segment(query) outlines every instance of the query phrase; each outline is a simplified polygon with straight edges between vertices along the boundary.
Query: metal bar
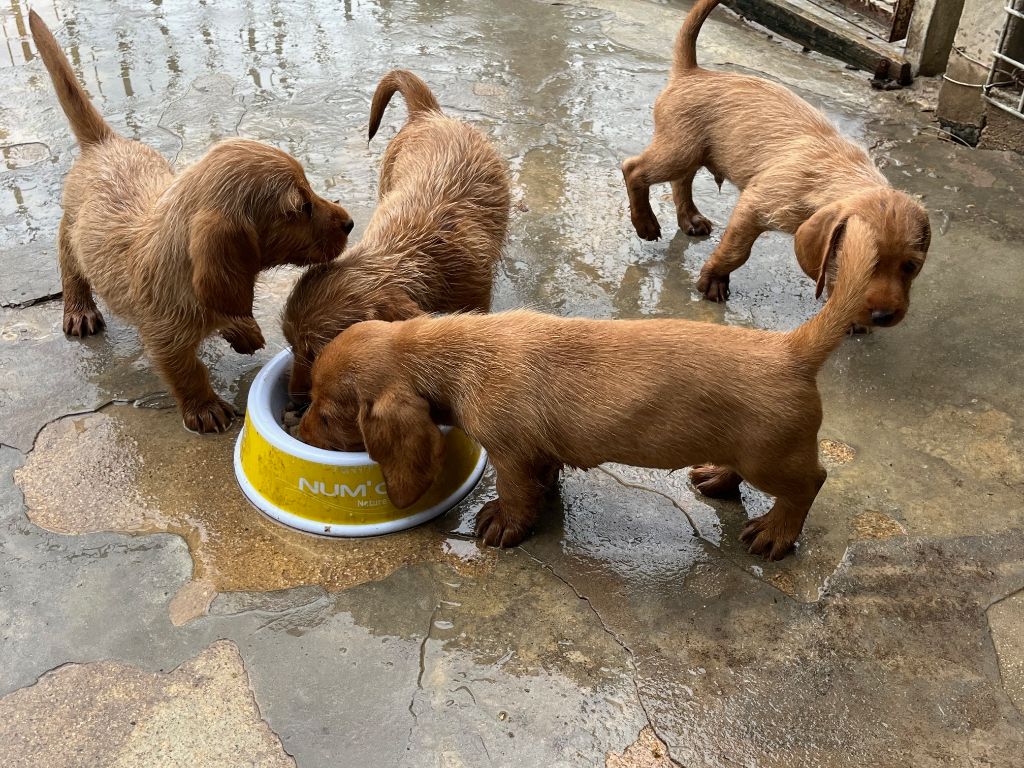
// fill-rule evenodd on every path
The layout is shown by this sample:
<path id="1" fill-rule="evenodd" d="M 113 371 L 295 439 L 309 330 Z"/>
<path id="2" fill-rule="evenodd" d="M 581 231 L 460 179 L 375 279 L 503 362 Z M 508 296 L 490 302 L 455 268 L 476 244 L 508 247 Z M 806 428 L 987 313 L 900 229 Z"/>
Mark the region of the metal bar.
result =
<path id="1" fill-rule="evenodd" d="M 1008 20 L 1006 20 L 1000 33 L 999 39 L 996 48 L 997 51 L 1003 48 L 1008 31 Z M 985 89 L 986 94 L 988 89 L 991 85 L 994 79 L 996 67 L 995 58 L 989 68 L 989 74 L 986 80 Z"/>
<path id="2" fill-rule="evenodd" d="M 1024 63 L 1018 61 L 997 51 L 992 54 L 997 58 L 1016 67 L 1016 68 L 1024 70 Z"/>
<path id="3" fill-rule="evenodd" d="M 1005 15 L 1004 24 L 999 37 L 997 48 L 993 53 L 993 58 L 983 90 L 983 96 L 985 101 L 1014 116 L 1024 119 L 1024 88 L 1020 93 L 1016 110 L 1002 100 L 994 97 L 992 93 L 995 86 L 1008 84 L 1001 80 L 996 82 L 997 73 L 1007 75 L 1011 78 L 1010 85 L 1014 76 L 1014 72 L 1004 72 L 1000 67 L 1000 62 L 1004 62 L 1019 71 L 1024 71 L 1024 63 L 1017 61 L 1004 53 L 1010 28 L 1011 19 L 1016 19 L 1024 21 L 1024 11 L 1018 10 L 1018 6 L 1022 5 L 1021 0 L 1010 0 L 1004 8 Z"/>
<path id="4" fill-rule="evenodd" d="M 1016 116 L 1016 117 L 1024 119 L 1024 113 L 1016 110 L 990 97 L 986 96 L 986 101 L 1004 111 Z"/>

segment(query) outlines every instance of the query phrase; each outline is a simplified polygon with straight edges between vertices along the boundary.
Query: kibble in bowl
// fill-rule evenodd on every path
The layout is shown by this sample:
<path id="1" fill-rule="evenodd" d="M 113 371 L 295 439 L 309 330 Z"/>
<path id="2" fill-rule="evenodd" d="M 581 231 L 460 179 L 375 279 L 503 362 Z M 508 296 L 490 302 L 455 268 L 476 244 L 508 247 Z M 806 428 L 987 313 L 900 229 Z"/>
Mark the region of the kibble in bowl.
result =
<path id="1" fill-rule="evenodd" d="M 460 502 L 477 484 L 486 464 L 486 452 L 457 427 L 441 427 L 445 442 L 445 465 L 431 489 L 413 506 L 400 511 L 389 501 L 380 467 L 364 452 L 328 451 L 305 444 L 293 436 L 302 413 L 289 405 L 287 386 L 292 361 L 291 350 L 284 350 L 267 363 L 256 377 L 249 391 L 244 425 L 235 446 L 234 462 L 236 477 L 245 496 L 262 512 L 292 528 L 323 535 L 351 537 L 377 535 L 412 527 L 438 516 Z"/>

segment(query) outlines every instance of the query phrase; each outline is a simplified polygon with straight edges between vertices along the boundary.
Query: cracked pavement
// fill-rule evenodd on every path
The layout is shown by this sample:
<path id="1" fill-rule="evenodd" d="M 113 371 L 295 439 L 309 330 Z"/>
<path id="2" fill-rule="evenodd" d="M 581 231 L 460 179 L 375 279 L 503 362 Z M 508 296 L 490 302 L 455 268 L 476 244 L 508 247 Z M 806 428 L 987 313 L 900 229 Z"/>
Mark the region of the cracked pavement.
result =
<path id="1" fill-rule="evenodd" d="M 492 472 L 462 506 L 416 530 L 368 540 L 325 540 L 283 529 L 249 507 L 235 485 L 230 458 L 236 432 L 199 438 L 185 432 L 133 329 L 109 314 L 106 334 L 83 341 L 64 339 L 54 245 L 62 180 L 76 149 L 26 32 L 26 6 L 15 0 L 3 14 L 5 88 L 0 100 L 0 470 L 0 761 L 5 765 L 591 766 L 1019 766 L 1024 746 L 1024 408 L 1020 384 L 1024 160 L 1013 154 L 972 150 L 941 141 L 927 110 L 936 84 L 885 94 L 868 89 L 868 76 L 790 45 L 719 10 L 702 31 L 698 52 L 706 65 L 761 74 L 794 88 L 867 146 L 895 185 L 921 196 L 933 216 L 933 245 L 904 324 L 846 342 L 820 373 L 825 418 L 820 437 L 829 475 L 793 557 L 770 564 L 745 554 L 736 536 L 770 501 L 747 487 L 737 503 L 695 498 L 685 475 L 617 466 L 566 473 L 534 536 L 511 551 L 484 550 L 471 537 L 473 514 L 494 493 Z M 640 243 L 631 230 L 618 164 L 645 145 L 685 4 L 622 0 L 551 2 L 383 0 L 310 5 L 292 0 L 235 7 L 171 0 L 141 3 L 60 0 L 37 9 L 52 26 L 101 111 L 119 131 L 152 145 L 182 167 L 223 135 L 273 142 L 300 158 L 314 187 L 346 205 L 360 232 L 373 209 L 379 156 L 405 117 L 398 99 L 373 143 L 365 140 L 369 100 L 378 77 L 394 66 L 410 67 L 430 83 L 445 110 L 484 129 L 511 165 L 516 206 L 496 289 L 496 308 L 529 305 L 562 314 L 614 317 L 673 316 L 768 328 L 793 328 L 818 308 L 785 235 L 764 235 L 734 280 L 727 305 L 702 302 L 693 285 L 737 197 L 701 172 L 695 199 L 717 228 L 708 239 L 676 234 L 668 187 L 654 189 L 652 202 L 667 233 L 661 243 Z M 297 270 L 281 268 L 260 280 L 256 315 L 269 344 L 254 357 L 238 356 L 216 338 L 203 349 L 216 390 L 240 407 L 255 373 L 283 344 L 277 318 Z"/>

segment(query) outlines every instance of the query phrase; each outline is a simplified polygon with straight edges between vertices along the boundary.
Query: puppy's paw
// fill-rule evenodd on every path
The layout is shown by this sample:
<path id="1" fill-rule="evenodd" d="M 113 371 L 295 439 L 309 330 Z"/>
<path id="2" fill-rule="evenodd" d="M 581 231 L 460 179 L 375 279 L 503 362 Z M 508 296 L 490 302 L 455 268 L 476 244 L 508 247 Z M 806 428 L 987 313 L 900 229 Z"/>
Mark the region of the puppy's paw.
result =
<path id="1" fill-rule="evenodd" d="M 726 301 L 730 295 L 729 284 L 729 276 L 719 277 L 705 267 L 701 273 L 697 283 L 697 288 L 699 292 L 703 294 L 706 299 L 717 303 Z"/>
<path id="2" fill-rule="evenodd" d="M 199 433 L 216 433 L 225 431 L 230 425 L 236 413 L 235 407 L 216 396 L 210 401 L 190 403 L 183 406 L 182 411 L 183 423 L 188 430 Z"/>
<path id="3" fill-rule="evenodd" d="M 229 343 L 233 350 L 241 354 L 253 354 L 265 346 L 265 340 L 257 323 L 253 319 L 249 319 L 244 322 L 239 322 L 220 331 L 220 335 Z"/>
<path id="4" fill-rule="evenodd" d="M 679 222 L 680 228 L 685 230 L 688 236 L 701 237 L 710 235 L 713 228 L 712 222 L 700 214 L 696 214 L 689 217 L 680 217 Z"/>
<path id="5" fill-rule="evenodd" d="M 703 495 L 712 498 L 735 498 L 739 496 L 739 486 L 742 478 L 731 469 L 710 465 L 703 465 L 692 468 L 689 475 L 694 488 Z"/>
<path id="6" fill-rule="evenodd" d="M 515 546 L 527 537 L 528 528 L 515 521 L 509 521 L 502 512 L 500 499 L 495 499 L 485 503 L 478 513 L 476 521 L 475 534 L 490 546 L 506 548 Z"/>
<path id="7" fill-rule="evenodd" d="M 661 235 L 661 230 L 660 225 L 655 217 L 649 216 L 650 217 L 636 218 L 632 222 L 637 235 L 642 239 L 648 241 L 656 241 L 660 239 Z"/>
<path id="8" fill-rule="evenodd" d="M 775 561 L 784 558 L 793 548 L 796 538 L 779 531 L 769 519 L 770 513 L 749 521 L 740 534 L 741 541 L 747 545 L 748 554 L 760 555 L 768 560 Z"/>
<path id="9" fill-rule="evenodd" d="M 65 308 L 63 319 L 63 330 L 66 335 L 78 337 L 84 337 L 98 333 L 106 327 L 104 319 L 96 306 L 86 308 Z"/>

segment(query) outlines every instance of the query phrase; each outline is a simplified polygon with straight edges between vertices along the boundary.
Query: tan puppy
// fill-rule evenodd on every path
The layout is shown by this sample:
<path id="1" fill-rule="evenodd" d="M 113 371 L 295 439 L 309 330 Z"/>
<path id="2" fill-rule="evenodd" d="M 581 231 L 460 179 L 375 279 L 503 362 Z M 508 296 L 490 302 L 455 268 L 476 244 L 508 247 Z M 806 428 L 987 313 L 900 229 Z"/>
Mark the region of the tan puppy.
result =
<path id="1" fill-rule="evenodd" d="M 544 491 L 554 483 L 563 464 L 587 469 L 607 461 L 669 470 L 708 462 L 690 473 L 697 488 L 708 496 L 735 494 L 741 479 L 777 498 L 772 510 L 747 524 L 741 536 L 751 551 L 778 560 L 791 549 L 827 473 L 818 462 L 817 433 L 823 416 L 815 376 L 858 312 L 877 258 L 868 223 L 852 216 L 836 239 L 841 266 L 835 293 L 817 316 L 788 334 L 677 320 L 607 320 L 569 319 L 523 311 L 492 315 L 456 315 L 395 323 L 369 322 L 355 325 L 329 344 L 313 366 L 312 404 L 300 423 L 300 438 L 315 446 L 348 451 L 363 444 L 382 469 L 390 499 L 400 508 L 414 503 L 431 486 L 443 463 L 443 445 L 436 419 L 459 426 L 486 448 L 497 474 L 497 499 L 484 505 L 477 518 L 477 532 L 490 545 L 512 546 L 522 540 L 536 520 Z"/>
<path id="2" fill-rule="evenodd" d="M 668 84 L 654 103 L 655 134 L 643 154 L 625 161 L 622 168 L 629 195 L 632 222 L 639 237 L 656 241 L 662 232 L 649 202 L 649 186 L 671 181 L 679 226 L 692 235 L 709 235 L 712 225 L 695 207 L 690 186 L 698 169 L 705 166 L 720 184 L 724 177 L 743 190 L 720 243 L 702 269 L 697 288 L 710 300 L 723 301 L 729 296 L 729 274 L 744 264 L 758 235 L 772 229 L 796 234 L 795 249 L 802 270 L 815 278 L 839 223 L 855 214 L 867 223 L 866 235 L 879 253 L 878 263 L 853 324 L 864 327 L 896 325 L 908 312 L 910 285 L 922 267 L 930 242 L 930 227 L 926 210 L 904 193 L 892 189 L 862 148 L 843 138 L 821 113 L 783 87 L 759 78 L 701 69 L 696 65 L 696 41 L 701 25 L 720 0 L 698 0 L 685 20 L 677 38 L 674 62 Z"/>
<path id="3" fill-rule="evenodd" d="M 298 161 L 280 150 L 251 141 L 232 139 L 217 144 L 198 162 L 176 178 L 167 160 L 150 148 L 117 135 L 89 101 L 55 39 L 37 14 L 30 12 L 31 33 L 82 151 L 65 181 L 58 247 L 64 302 L 64 332 L 82 337 L 100 331 L 105 324 L 91 294 L 95 290 L 114 312 L 137 325 L 148 353 L 173 392 L 187 428 L 199 432 L 222 431 L 230 422 L 235 410 L 214 392 L 196 352 L 202 339 L 218 330 L 237 352 L 252 353 L 265 343 L 252 314 L 256 276 L 262 269 L 284 263 L 308 264 L 328 261 L 342 251 L 353 225 L 346 210 L 314 194 Z"/>
<path id="4" fill-rule="evenodd" d="M 504 164 L 485 136 L 463 122 L 445 116 L 426 84 L 411 72 L 396 70 L 386 75 L 376 89 L 371 106 L 369 136 L 374 137 L 387 104 L 396 90 L 401 92 L 408 106 L 409 120 L 389 144 L 382 159 L 378 206 L 361 241 L 340 260 L 308 270 L 298 281 L 287 302 L 283 319 L 283 331 L 295 355 L 289 390 L 296 403 L 309 399 L 310 368 L 322 347 L 351 324 L 367 319 L 400 320 L 431 312 L 489 310 L 494 272 L 507 233 L 511 184 Z"/>

